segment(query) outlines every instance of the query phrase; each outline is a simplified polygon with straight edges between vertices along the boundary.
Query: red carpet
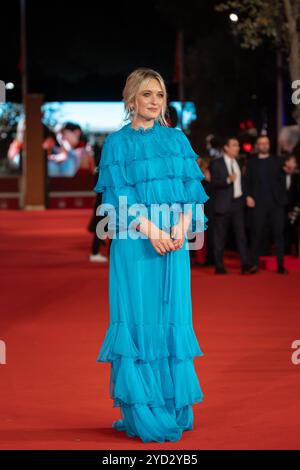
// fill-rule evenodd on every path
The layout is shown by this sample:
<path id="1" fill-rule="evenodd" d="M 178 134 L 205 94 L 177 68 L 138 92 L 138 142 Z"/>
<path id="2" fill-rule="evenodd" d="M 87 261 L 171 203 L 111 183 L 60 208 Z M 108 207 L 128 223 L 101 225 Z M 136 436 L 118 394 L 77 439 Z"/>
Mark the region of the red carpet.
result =
<path id="1" fill-rule="evenodd" d="M 273 272 L 262 272 L 255 276 L 240 276 L 237 262 L 231 259 L 229 265 L 231 275 L 215 277 L 212 268 L 192 268 L 194 327 L 205 356 L 195 358 L 195 365 L 204 394 L 204 403 L 194 405 L 195 420 L 194 431 L 184 432 L 181 442 L 160 444 L 144 444 L 136 438 L 131 438 L 111 428 L 112 420 L 119 418 L 119 409 L 113 408 L 108 393 L 110 363 L 95 363 L 108 321 L 107 265 L 91 264 L 88 260 L 90 234 L 85 230 L 90 214 L 89 210 L 51 210 L 43 212 L 4 211 L 1 215 L 1 308 L 0 339 L 6 343 L 6 364 L 0 365 L 1 389 L 0 412 L 0 448 L 5 449 L 284 449 L 300 448 L 300 435 L 298 419 L 300 406 L 300 367 L 291 362 L 291 343 L 300 337 L 300 271 L 293 271 L 287 276 L 281 276 Z"/>

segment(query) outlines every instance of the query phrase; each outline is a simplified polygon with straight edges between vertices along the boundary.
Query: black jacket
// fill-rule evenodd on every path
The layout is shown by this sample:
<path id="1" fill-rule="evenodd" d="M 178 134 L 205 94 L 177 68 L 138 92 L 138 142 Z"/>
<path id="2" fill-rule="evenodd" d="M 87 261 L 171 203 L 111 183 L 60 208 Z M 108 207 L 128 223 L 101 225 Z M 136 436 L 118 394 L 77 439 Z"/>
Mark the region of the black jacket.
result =
<path id="1" fill-rule="evenodd" d="M 228 184 L 227 179 L 229 175 L 225 161 L 223 156 L 212 161 L 210 166 L 211 180 L 211 184 L 213 196 L 213 202 L 214 212 L 218 213 L 223 214 L 229 211 L 230 207 L 233 197 L 233 183 Z M 246 188 L 245 188 L 244 165 L 243 161 L 240 159 L 236 159 L 241 171 L 241 184 L 243 196 L 241 199 L 241 204 L 244 204 L 245 194 Z"/>
<path id="2" fill-rule="evenodd" d="M 287 193 L 288 203 L 288 209 L 291 210 L 296 206 L 300 206 L 300 173 L 296 173 L 291 175 L 291 184 L 289 189 L 286 189 Z"/>
<path id="3" fill-rule="evenodd" d="M 267 158 L 271 158 L 271 166 L 270 164 L 272 176 L 271 181 L 271 186 L 273 199 L 275 203 L 281 206 L 287 204 L 287 195 L 285 178 L 285 174 L 282 168 L 283 163 L 281 158 L 276 156 L 271 156 Z M 265 202 L 261 200 L 261 182 L 259 176 L 259 159 L 257 155 L 250 157 L 247 163 L 246 170 L 246 195 L 251 197 L 255 200 L 256 204 L 260 204 Z"/>

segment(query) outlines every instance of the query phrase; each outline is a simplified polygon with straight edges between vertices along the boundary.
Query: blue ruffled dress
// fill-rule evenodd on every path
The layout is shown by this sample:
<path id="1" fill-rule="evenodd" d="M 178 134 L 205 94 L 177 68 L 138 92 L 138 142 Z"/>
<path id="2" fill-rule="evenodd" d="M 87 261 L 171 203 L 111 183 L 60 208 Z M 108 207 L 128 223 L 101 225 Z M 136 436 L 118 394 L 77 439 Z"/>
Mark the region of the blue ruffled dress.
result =
<path id="1" fill-rule="evenodd" d="M 166 127 L 156 121 L 150 129 L 134 129 L 130 123 L 106 137 L 102 150 L 98 182 L 93 190 L 103 193 L 101 208 L 114 221 L 115 235 L 111 242 L 109 265 L 109 295 L 110 319 L 97 361 L 111 363 L 109 391 L 114 407 L 120 407 L 121 419 L 113 422 L 112 427 L 125 432 L 129 436 L 139 437 L 143 442 L 178 441 L 183 431 L 193 429 L 193 403 L 202 402 L 203 394 L 194 366 L 194 357 L 203 355 L 193 329 L 192 316 L 189 245 L 187 238 L 181 249 L 161 255 L 157 253 L 146 236 L 135 231 L 134 226 L 142 212 L 154 221 L 154 214 L 149 208 L 162 204 L 166 212 L 172 205 L 173 209 L 167 223 L 163 216 L 155 219 L 155 224 L 166 231 L 176 222 L 180 212 L 186 210 L 185 204 L 190 203 L 193 210 L 193 216 L 190 229 L 196 233 L 206 230 L 207 219 L 203 212 L 199 221 L 199 212 L 194 210 L 197 203 L 203 204 L 208 198 L 201 184 L 204 176 L 196 161 L 197 155 L 192 148 L 188 139 L 180 129 Z M 144 211 L 138 212 L 127 212 L 127 225 L 118 211 L 124 207 L 119 196 L 126 196 L 127 207 L 133 204 Z"/>

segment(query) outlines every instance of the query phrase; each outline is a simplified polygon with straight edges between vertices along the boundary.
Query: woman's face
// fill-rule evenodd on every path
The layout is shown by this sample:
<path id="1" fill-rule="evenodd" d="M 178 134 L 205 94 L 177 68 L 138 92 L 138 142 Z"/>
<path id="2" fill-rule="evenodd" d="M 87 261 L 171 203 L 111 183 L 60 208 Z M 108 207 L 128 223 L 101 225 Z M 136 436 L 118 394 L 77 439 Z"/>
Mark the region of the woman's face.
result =
<path id="1" fill-rule="evenodd" d="M 151 79 L 144 84 L 138 92 L 136 98 L 136 102 L 134 106 L 134 109 L 137 114 L 136 115 L 144 118 L 145 119 L 156 119 L 159 115 L 162 109 L 164 102 L 164 93 L 157 79 Z"/>

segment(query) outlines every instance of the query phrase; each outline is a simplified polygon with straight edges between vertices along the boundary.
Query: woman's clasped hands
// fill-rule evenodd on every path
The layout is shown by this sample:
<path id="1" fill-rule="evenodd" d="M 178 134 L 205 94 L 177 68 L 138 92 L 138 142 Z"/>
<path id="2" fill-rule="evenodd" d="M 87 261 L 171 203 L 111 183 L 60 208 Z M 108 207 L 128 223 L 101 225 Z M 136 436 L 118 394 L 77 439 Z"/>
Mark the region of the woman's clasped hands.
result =
<path id="1" fill-rule="evenodd" d="M 157 226 L 145 217 L 141 217 L 141 222 L 139 225 L 139 230 L 147 236 L 152 244 L 157 253 L 161 255 L 168 253 L 166 252 L 175 251 L 181 249 L 185 241 L 185 237 L 190 223 L 191 218 L 190 214 L 185 215 L 180 213 L 180 215 L 178 223 L 172 226 L 170 233 L 157 227 Z"/>
<path id="2" fill-rule="evenodd" d="M 150 238 L 151 243 L 157 252 L 162 255 L 170 251 L 175 251 L 181 249 L 184 243 L 187 229 L 184 222 L 184 218 L 182 217 L 177 224 L 173 225 L 171 229 L 171 234 L 163 230 L 158 229 L 158 237 L 155 236 Z"/>

